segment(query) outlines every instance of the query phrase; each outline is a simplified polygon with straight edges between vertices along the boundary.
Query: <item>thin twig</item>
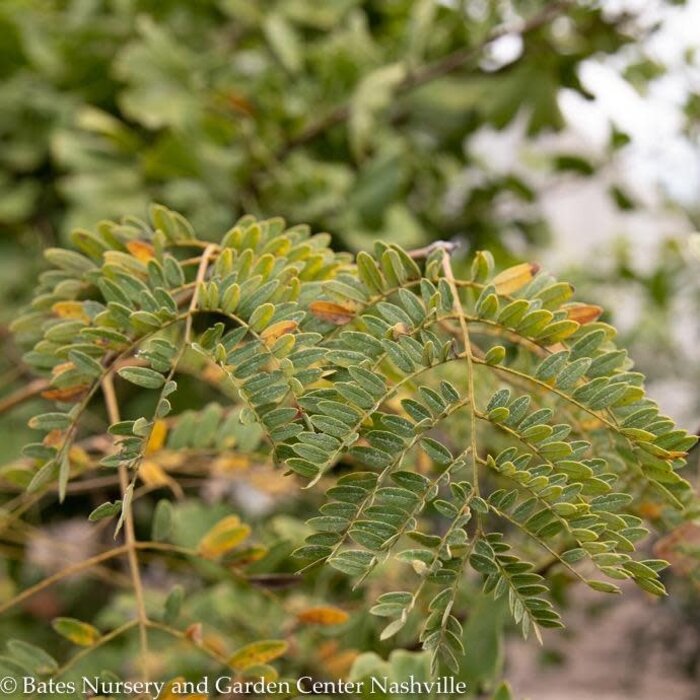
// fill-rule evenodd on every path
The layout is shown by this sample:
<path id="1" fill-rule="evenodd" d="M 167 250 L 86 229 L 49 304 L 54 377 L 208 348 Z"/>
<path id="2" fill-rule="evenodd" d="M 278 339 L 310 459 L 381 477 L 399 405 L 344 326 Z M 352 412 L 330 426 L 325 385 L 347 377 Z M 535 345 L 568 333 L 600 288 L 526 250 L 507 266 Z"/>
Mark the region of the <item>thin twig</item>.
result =
<path id="1" fill-rule="evenodd" d="M 0 415 L 27 401 L 40 395 L 44 391 L 48 389 L 50 385 L 49 381 L 44 379 L 37 379 L 22 387 L 0 401 Z"/>
<path id="2" fill-rule="evenodd" d="M 162 632 L 187 643 L 207 655 L 211 658 L 224 666 L 228 666 L 228 659 L 221 655 L 213 649 L 207 646 L 206 643 L 198 643 L 184 632 L 168 625 L 163 623 L 151 620 L 148 627 Z"/>
<path id="3" fill-rule="evenodd" d="M 207 270 L 210 257 L 215 251 L 219 249 L 218 245 L 212 243 L 205 248 L 200 259 L 196 278 L 194 282 L 194 290 L 191 298 L 185 323 L 185 345 L 189 342 L 192 330 L 193 314 L 197 306 L 201 284 L 204 280 Z"/>
<path id="4" fill-rule="evenodd" d="M 129 477 L 126 464 L 121 462 L 118 469 L 120 486 L 122 493 L 124 513 L 124 524 L 126 548 L 136 603 L 139 628 L 142 673 L 144 680 L 148 680 L 149 675 L 148 664 L 148 618 L 145 605 L 145 599 L 136 546 L 136 541 L 131 504 L 126 502 L 126 494 L 129 487 Z M 109 419 L 112 424 L 120 422 L 120 413 L 115 391 L 112 374 L 107 374 L 102 381 L 102 388 Z"/>
<path id="5" fill-rule="evenodd" d="M 55 679 L 63 675 L 80 661 L 87 656 L 99 648 L 107 644 L 133 628 L 139 623 L 135 620 L 132 620 L 102 636 L 92 645 L 80 651 L 73 656 L 51 676 Z"/>
<path id="6" fill-rule="evenodd" d="M 92 567 L 99 563 L 103 562 L 120 555 L 128 551 L 126 545 L 121 545 L 69 566 L 26 589 L 14 597 L 0 605 L 0 615 L 4 614 L 7 610 L 17 605 L 39 592 L 62 580 Z"/>
<path id="7" fill-rule="evenodd" d="M 446 254 L 452 254 L 455 250 L 459 248 L 459 243 L 455 241 L 447 241 L 439 240 L 433 242 L 426 246 L 408 251 L 407 252 L 410 257 L 414 259 L 426 259 L 434 251 L 439 249 L 445 251 Z"/>

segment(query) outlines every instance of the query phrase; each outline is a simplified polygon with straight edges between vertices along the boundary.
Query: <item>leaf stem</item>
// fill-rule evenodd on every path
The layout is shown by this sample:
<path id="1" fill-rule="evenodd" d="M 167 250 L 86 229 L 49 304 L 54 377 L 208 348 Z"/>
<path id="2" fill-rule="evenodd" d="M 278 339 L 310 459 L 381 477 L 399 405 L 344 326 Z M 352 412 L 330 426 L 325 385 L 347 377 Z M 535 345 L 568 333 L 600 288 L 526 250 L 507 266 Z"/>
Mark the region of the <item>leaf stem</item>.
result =
<path id="1" fill-rule="evenodd" d="M 224 657 L 206 645 L 206 643 L 198 643 L 184 632 L 166 624 L 152 620 L 148 620 L 148 626 L 152 629 L 160 631 L 174 638 L 187 642 L 195 648 L 200 650 L 211 658 L 224 666 L 228 666 L 228 660 Z"/>
<path id="2" fill-rule="evenodd" d="M 470 428 L 471 450 L 473 469 L 473 483 L 475 495 L 479 496 L 479 474 L 476 432 L 476 416 L 477 412 L 475 394 L 473 357 L 467 321 L 459 295 L 459 290 L 456 284 L 449 254 L 445 252 L 443 256 L 442 265 L 445 276 L 453 295 L 453 306 L 458 316 L 464 343 L 464 352 L 467 362 L 467 377 L 470 406 Z"/>

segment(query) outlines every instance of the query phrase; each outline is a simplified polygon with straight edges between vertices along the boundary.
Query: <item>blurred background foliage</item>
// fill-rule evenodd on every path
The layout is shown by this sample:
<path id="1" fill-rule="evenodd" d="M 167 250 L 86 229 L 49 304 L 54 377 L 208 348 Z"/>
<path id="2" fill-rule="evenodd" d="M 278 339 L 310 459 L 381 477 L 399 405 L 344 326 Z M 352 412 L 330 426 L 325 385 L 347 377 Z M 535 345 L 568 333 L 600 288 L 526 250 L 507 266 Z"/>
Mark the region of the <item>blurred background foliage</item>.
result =
<path id="1" fill-rule="evenodd" d="M 199 230 L 224 228 L 245 212 L 265 216 L 273 213 L 337 234 L 348 247 L 379 235 L 400 237 L 405 245 L 462 234 L 474 245 L 503 247 L 503 235 L 516 232 L 528 243 L 544 243 L 544 227 L 537 212 L 537 187 L 514 171 L 498 177 L 470 153 L 469 140 L 487 125 L 500 130 L 522 117 L 528 138 L 566 125 L 558 100 L 563 89 L 593 98 L 579 78 L 579 66 L 590 57 L 616 53 L 642 38 L 633 16 L 571 2 L 465 2 L 463 7 L 431 0 L 378 2 L 344 1 L 319 5 L 308 0 L 250 3 L 226 0 L 196 2 L 137 0 L 44 2 L 29 0 L 7 0 L 0 8 L 2 93 L 0 221 L 13 232 L 39 231 L 48 238 L 60 237 L 75 226 L 92 226 L 98 219 L 141 210 L 154 199 L 183 212 Z M 597 166 L 574 153 L 553 153 L 546 166 L 555 170 L 590 176 Z M 658 74 L 640 57 L 629 77 L 641 86 Z M 481 171 L 484 180 L 472 188 L 459 181 L 470 167 Z M 521 36 L 515 54 L 493 38 Z M 610 128 L 610 149 L 625 143 L 625 135 Z M 516 211 L 498 213 L 508 201 Z"/>
<path id="2" fill-rule="evenodd" d="M 675 66 L 666 65 L 653 40 L 687 3 L 670 0 L 649 3 L 521 0 L 380 0 L 319 3 L 308 0 L 3 0 L 0 4 L 0 225 L 1 436 L 5 459 L 13 459 L 28 440 L 26 420 L 38 411 L 42 400 L 23 401 L 32 379 L 7 331 L 7 323 L 34 288 L 43 248 L 67 242 L 68 231 L 127 213 L 142 215 L 149 201 L 157 200 L 187 215 L 202 238 L 219 235 L 244 213 L 282 217 L 333 233 L 335 246 L 357 251 L 379 237 L 411 248 L 439 239 L 459 240 L 466 251 L 488 247 L 502 266 L 520 259 L 538 259 L 577 284 L 580 298 L 604 304 L 665 410 L 693 430 L 699 418 L 697 337 L 699 240 L 693 233 L 700 219 L 697 197 L 680 197 L 648 178 L 644 187 L 630 177 L 634 139 L 619 120 L 605 118 L 595 145 L 578 135 L 574 117 L 602 99 L 584 77 L 590 65 L 605 66 L 625 88 L 644 99 L 673 74 L 683 80 L 676 103 L 678 135 L 698 153 L 700 86 L 696 53 L 687 48 Z M 249 514 L 280 558 L 267 558 L 259 573 L 294 567 L 287 554 L 306 534 L 300 524 L 304 501 L 286 509 L 268 492 L 274 481 L 245 479 L 236 503 L 263 503 Z M 31 583 L 52 569 L 37 553 L 6 559 L 2 587 Z M 52 611 L 75 612 L 95 583 L 81 579 L 44 602 Z M 52 507 L 33 516 L 42 529 L 69 526 L 71 513 L 84 513 L 86 504 L 74 499 L 62 510 Z M 500 643 L 495 637 L 482 669 L 471 669 L 472 679 L 497 676 L 503 659 Z M 353 622 L 348 647 L 370 649 L 376 632 L 362 618 Z M 22 617 L 3 621 L 2 638 L 23 629 L 32 615 L 39 629 L 48 612 L 29 608 Z M 200 602 L 203 609 L 237 615 L 212 585 Z M 314 589 L 341 601 L 352 595 L 321 576 Z M 339 665 L 353 663 L 332 636 L 322 643 Z M 208 517 L 210 505 L 183 502 L 176 510 L 198 509 L 194 519 Z M 229 487 L 209 493 L 209 502 L 231 504 Z M 192 381 L 192 406 L 203 402 L 202 388 Z M 117 597 L 100 614 L 120 615 Z M 60 529 L 46 535 L 65 542 L 73 538 Z M 594 231 L 601 210 L 605 216 L 604 233 Z M 381 661 L 367 657 L 357 674 Z M 471 633 L 484 639 L 477 615 Z M 271 609 L 261 619 L 279 620 Z M 569 198 L 571 190 L 591 195 Z"/>

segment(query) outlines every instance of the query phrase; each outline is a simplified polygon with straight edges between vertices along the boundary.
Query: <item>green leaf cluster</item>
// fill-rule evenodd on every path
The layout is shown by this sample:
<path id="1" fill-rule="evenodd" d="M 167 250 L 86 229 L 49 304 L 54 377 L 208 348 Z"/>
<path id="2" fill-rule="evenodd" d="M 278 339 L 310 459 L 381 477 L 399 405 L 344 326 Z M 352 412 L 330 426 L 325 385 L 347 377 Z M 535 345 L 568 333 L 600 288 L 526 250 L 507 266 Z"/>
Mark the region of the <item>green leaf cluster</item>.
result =
<path id="1" fill-rule="evenodd" d="M 561 88 L 589 97 L 578 77 L 578 67 L 592 55 L 614 54 L 636 37 L 627 24 L 600 7 L 576 3 L 548 9 L 548 3 L 514 1 L 468 12 L 432 0 L 360 3 L 350 0 L 321 8 L 310 0 L 285 0 L 260 8 L 235 0 L 201 2 L 136 0 L 119 6 L 71 1 L 9 0 L 0 6 L 0 25 L 5 41 L 0 59 L 3 151 L 0 155 L 0 222 L 21 233 L 36 223 L 66 234 L 76 226 L 90 227 L 102 217 L 144 211 L 152 198 L 185 212 L 201 229 L 220 229 L 245 212 L 277 212 L 294 222 L 308 221 L 317 228 L 337 231 L 347 245 L 400 231 L 417 245 L 447 231 L 471 231 L 477 245 L 499 244 L 501 232 L 514 229 L 527 241 L 539 240 L 543 224 L 540 216 L 523 215 L 505 222 L 492 205 L 507 195 L 526 207 L 538 198 L 533 183 L 519 172 L 498 173 L 466 156 L 462 145 L 484 127 L 502 129 L 521 114 L 530 134 L 559 129 L 566 124 L 556 98 Z M 488 44 L 507 26 L 517 33 L 525 23 L 524 51 L 502 70 L 493 70 Z M 450 214 L 442 205 L 464 165 L 476 166 L 485 177 Z M 579 156 L 556 153 L 550 167 L 588 175 L 592 166 Z M 569 17 L 567 32 L 549 31 L 558 14 Z M 629 75 L 637 86 L 641 77 Z"/>
<path id="2" fill-rule="evenodd" d="M 103 223 L 95 233 L 77 231 L 73 240 L 80 251 L 49 250 L 47 256 L 55 268 L 44 275 L 31 309 L 15 323 L 16 332 L 35 343 L 26 360 L 49 377 L 58 410 L 36 417 L 31 424 L 54 438 L 26 447 L 37 471 L 30 490 L 58 478 L 63 492 L 71 474 L 71 453 L 85 409 L 92 397 L 116 376 L 125 382 L 118 388 L 153 393 L 152 414 L 111 423 L 119 449 L 101 460 L 105 468 L 126 468 L 133 477 L 120 506 L 128 512 L 138 470 L 162 421 L 171 421 L 168 450 L 231 448 L 254 429 L 246 449 L 269 451 L 277 464 L 308 486 L 324 486 L 325 502 L 308 524 L 315 530 L 296 554 L 310 567 L 324 565 L 352 577 L 357 585 L 391 558 L 406 568 L 406 589 L 383 592 L 370 612 L 388 620 L 381 639 L 399 635 L 411 618 L 421 619 L 420 639 L 435 672 L 443 665 L 455 671 L 464 652 L 458 604 L 465 578 L 477 578 L 486 593 L 504 599 L 524 634 L 563 625 L 550 599 L 546 572 L 555 567 L 599 592 L 618 592 L 615 581 L 629 579 L 651 594 L 665 593 L 659 577 L 664 561 L 633 556 L 647 532 L 642 514 L 650 502 L 673 518 L 691 516 L 695 507 L 693 489 L 677 472 L 696 438 L 677 428 L 644 393 L 643 378 L 615 342 L 615 329 L 598 320 L 599 308 L 571 301 L 572 288 L 526 263 L 495 274 L 489 253 L 477 253 L 469 277 L 456 278 L 447 248 L 440 243 L 417 255 L 383 242 L 353 258 L 332 251 L 329 237 L 302 226 L 286 228 L 282 220 L 242 219 L 216 243 L 202 243 L 182 216 L 155 205 L 149 222 Z M 240 408 L 229 411 L 215 404 L 199 412 L 172 413 L 171 400 L 188 359 L 200 374 L 214 367 Z M 107 502 L 92 518 L 111 515 L 119 504 Z"/>

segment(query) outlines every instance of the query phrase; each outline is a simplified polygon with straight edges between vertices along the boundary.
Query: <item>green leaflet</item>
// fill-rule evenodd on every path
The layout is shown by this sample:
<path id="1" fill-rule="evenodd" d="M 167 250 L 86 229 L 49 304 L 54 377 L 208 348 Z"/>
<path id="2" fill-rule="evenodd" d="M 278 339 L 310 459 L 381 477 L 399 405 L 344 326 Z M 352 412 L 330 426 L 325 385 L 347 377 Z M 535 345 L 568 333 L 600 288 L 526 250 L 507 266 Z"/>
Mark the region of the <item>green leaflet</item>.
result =
<path id="1" fill-rule="evenodd" d="M 149 368 L 141 367 L 129 367 L 118 370 L 119 376 L 131 383 L 144 388 L 151 389 L 157 389 L 164 385 L 165 380 L 163 376 L 158 372 Z"/>
<path id="2" fill-rule="evenodd" d="M 102 504 L 93 510 L 88 517 L 91 522 L 95 522 L 106 518 L 113 517 L 121 512 L 122 502 L 118 500 L 114 502 L 107 502 Z"/>

